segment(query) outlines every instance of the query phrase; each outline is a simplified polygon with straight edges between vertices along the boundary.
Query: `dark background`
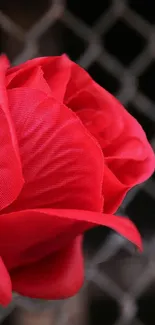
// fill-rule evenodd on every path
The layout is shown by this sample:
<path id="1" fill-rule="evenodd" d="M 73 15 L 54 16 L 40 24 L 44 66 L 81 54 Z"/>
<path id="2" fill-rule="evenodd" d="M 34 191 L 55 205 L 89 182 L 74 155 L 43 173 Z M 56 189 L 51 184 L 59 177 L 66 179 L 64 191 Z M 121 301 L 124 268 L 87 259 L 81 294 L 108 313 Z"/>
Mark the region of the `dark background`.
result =
<path id="1" fill-rule="evenodd" d="M 7 54 L 13 65 L 37 56 L 56 55 L 66 52 L 71 59 L 83 66 L 98 83 L 116 96 L 125 106 L 128 110 L 142 125 L 151 144 L 155 149 L 155 1 L 137 0 L 113 0 L 92 1 L 70 0 L 66 1 L 28 0 L 0 0 L 0 51 Z M 99 227 L 87 234 L 85 238 L 84 247 L 88 261 L 86 271 L 88 286 L 88 324 L 93 325 L 124 325 L 155 325 L 155 288 L 154 284 L 155 266 L 155 174 L 152 179 L 129 193 L 119 212 L 130 217 L 140 229 L 144 239 L 144 253 L 140 257 L 127 242 L 107 229 Z M 93 265 L 93 270 L 91 276 L 89 270 Z"/>

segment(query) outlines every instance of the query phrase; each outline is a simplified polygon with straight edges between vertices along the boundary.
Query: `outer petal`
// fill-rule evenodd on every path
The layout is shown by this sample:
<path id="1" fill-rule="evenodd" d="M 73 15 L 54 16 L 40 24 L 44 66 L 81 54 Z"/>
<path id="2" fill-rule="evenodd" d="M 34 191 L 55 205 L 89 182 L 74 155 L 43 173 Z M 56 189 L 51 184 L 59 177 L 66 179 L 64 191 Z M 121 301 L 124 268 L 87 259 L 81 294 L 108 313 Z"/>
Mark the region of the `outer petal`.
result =
<path id="1" fill-rule="evenodd" d="M 111 213 L 116 211 L 125 195 L 127 191 L 135 185 L 144 181 L 153 173 L 155 166 L 155 159 L 154 154 L 141 127 L 138 123 L 123 107 L 113 96 L 94 82 L 86 72 L 75 64 L 72 64 L 72 71 L 70 80 L 68 83 L 64 100 L 65 104 L 75 111 L 87 128 L 99 142 L 103 150 L 105 160 L 111 175 L 109 181 L 106 173 L 104 182 L 103 183 L 103 190 L 105 202 L 105 212 Z M 110 196 L 109 187 L 112 187 L 113 197 Z"/>
<path id="2" fill-rule="evenodd" d="M 109 167 L 105 164 L 104 169 L 104 179 L 103 186 L 104 206 L 104 211 L 109 213 L 115 213 L 115 212 L 121 204 L 121 203 L 124 198 L 126 194 L 129 189 L 129 187 L 122 183 L 116 176 Z"/>
<path id="3" fill-rule="evenodd" d="M 35 263 L 36 262 L 61 250 L 69 245 L 75 237 L 82 233 L 86 230 L 96 225 L 101 225 L 109 227 L 117 231 L 122 235 L 126 237 L 141 249 L 141 240 L 138 232 L 132 222 L 128 219 L 111 215 L 107 215 L 97 212 L 93 212 L 81 210 L 45 209 L 37 209 L 35 210 L 25 210 L 11 213 L 7 215 L 1 215 L 0 224 L 0 247 L 1 255 L 6 266 L 10 270 L 23 266 Z"/>
<path id="4" fill-rule="evenodd" d="M 45 94 L 34 89 L 20 87 L 22 88 L 13 89 L 8 91 L 11 115 L 14 121 L 19 144 L 20 153 L 25 181 L 25 185 L 19 197 L 5 212 L 7 212 L 29 208 L 46 207 L 84 209 L 95 211 L 101 211 L 103 204 L 102 191 L 103 169 L 104 164 L 102 152 L 99 147 L 83 125 L 78 117 L 72 111 L 62 104 L 60 104 L 53 98 L 47 98 Z"/>
<path id="5" fill-rule="evenodd" d="M 63 299 L 72 296 L 77 293 L 81 287 L 83 283 L 84 275 L 83 258 L 81 250 L 81 235 L 71 242 L 69 246 L 65 248 L 61 251 L 46 258 L 40 261 L 22 268 L 16 269 L 12 272 L 11 271 L 11 275 L 13 286 L 13 290 L 25 296 L 36 298 L 53 300 L 58 299 Z"/>
<path id="6" fill-rule="evenodd" d="M 11 204 L 16 198 L 20 192 L 24 182 L 23 178 L 18 146 L 13 122 L 8 108 L 8 105 L 5 81 L 5 73 L 8 66 L 8 62 L 5 56 L 1 56 L 0 61 L 0 210 Z"/>
<path id="7" fill-rule="evenodd" d="M 12 285 L 11 281 L 10 276 L 0 256 L 0 304 L 4 306 L 6 306 L 11 302 L 12 296 Z"/>
<path id="8" fill-rule="evenodd" d="M 0 249 L 4 262 L 10 273 L 13 285 L 13 290 L 29 297 L 51 299 L 61 299 L 75 294 L 79 289 L 83 281 L 83 262 L 81 252 L 81 241 L 79 235 L 90 228 L 100 224 L 114 229 L 127 238 L 141 249 L 142 245 L 140 236 L 135 227 L 129 219 L 94 212 L 78 210 L 41 209 L 35 210 L 27 210 L 15 212 L 5 215 L 1 215 L 0 222 Z"/>
<path id="9" fill-rule="evenodd" d="M 52 91 L 52 95 L 58 99 L 58 100 L 63 102 L 63 100 L 66 90 L 67 84 L 70 78 L 72 62 L 68 59 L 66 55 L 61 55 L 63 56 L 38 58 L 31 60 L 27 61 L 19 66 L 9 69 L 7 73 L 7 85 L 9 89 L 17 87 L 24 86 L 26 80 L 29 79 L 35 69 L 38 69 L 38 67 L 41 67 L 44 74 L 44 78 Z M 38 82 L 38 87 L 34 87 L 37 89 L 43 90 L 42 85 L 42 83 Z M 34 86 L 36 86 L 36 82 L 35 84 Z"/>
<path id="10" fill-rule="evenodd" d="M 19 70 L 18 73 L 11 74 L 11 76 L 6 76 L 7 88 L 8 89 L 16 88 L 21 87 L 35 89 L 39 90 L 42 92 L 43 92 L 48 95 L 51 95 L 51 90 L 49 86 L 44 77 L 44 75 L 43 70 L 42 70 L 40 65 L 36 66 L 35 66 L 28 69 Z"/>
<path id="11" fill-rule="evenodd" d="M 139 124 L 123 107 L 115 98 L 108 94 L 115 103 L 116 108 L 122 117 L 124 124 L 123 132 L 110 144 L 106 147 L 104 151 L 106 158 L 106 162 L 109 167 L 120 180 L 124 184 L 126 184 L 131 187 L 139 183 L 143 182 L 149 178 L 153 172 L 155 168 L 155 156 L 153 151 L 150 145 L 142 128 Z"/>

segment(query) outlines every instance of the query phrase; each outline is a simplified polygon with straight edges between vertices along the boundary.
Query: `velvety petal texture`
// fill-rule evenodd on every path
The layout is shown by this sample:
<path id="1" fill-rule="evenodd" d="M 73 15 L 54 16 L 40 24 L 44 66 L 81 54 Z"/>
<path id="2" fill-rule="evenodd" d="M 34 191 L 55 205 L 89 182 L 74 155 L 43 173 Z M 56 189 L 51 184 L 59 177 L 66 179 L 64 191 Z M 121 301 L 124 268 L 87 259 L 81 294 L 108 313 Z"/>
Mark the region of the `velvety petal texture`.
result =
<path id="1" fill-rule="evenodd" d="M 7 92 L 5 82 L 5 74 L 9 64 L 6 57 L 2 56 L 0 59 L 0 210 L 6 207 L 14 201 L 19 194 L 22 188 L 24 181 L 22 174 L 22 170 L 20 157 L 18 148 L 17 139 L 11 115 L 9 110 Z"/>
<path id="2" fill-rule="evenodd" d="M 72 296 L 79 290 L 83 283 L 84 273 L 82 246 L 82 238 L 85 231 L 97 225 L 102 225 L 111 228 L 127 238 L 141 250 L 142 246 L 141 238 L 136 228 L 130 220 L 113 215 L 120 205 L 126 193 L 134 186 L 146 180 L 154 170 L 155 160 L 153 152 L 140 125 L 122 106 L 115 98 L 93 81 L 86 71 L 71 61 L 65 54 L 59 57 L 38 58 L 26 62 L 16 67 L 10 68 L 8 60 L 4 55 L 0 59 L 0 149 L 0 269 L 0 303 L 4 305 L 10 303 L 12 290 L 29 297 L 48 299 L 60 299 Z"/>

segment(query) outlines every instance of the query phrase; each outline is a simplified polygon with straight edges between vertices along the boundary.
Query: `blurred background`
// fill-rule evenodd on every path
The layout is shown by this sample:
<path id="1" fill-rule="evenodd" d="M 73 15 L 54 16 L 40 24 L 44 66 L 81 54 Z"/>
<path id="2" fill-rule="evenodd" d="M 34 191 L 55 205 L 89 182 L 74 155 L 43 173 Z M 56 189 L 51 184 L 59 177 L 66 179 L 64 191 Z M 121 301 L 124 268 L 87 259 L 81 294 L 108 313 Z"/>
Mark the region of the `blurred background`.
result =
<path id="1" fill-rule="evenodd" d="M 45 0 L 0 0 L 0 52 L 6 53 L 13 65 L 38 56 L 58 55 L 65 52 L 73 60 L 83 66 L 98 83 L 116 96 L 125 106 L 128 110 L 142 125 L 151 144 L 155 149 L 155 0 L 104 0 L 100 1 L 76 0 L 57 0 L 53 1 Z M 84 288 L 77 297 L 69 300 L 61 309 L 61 319 L 58 324 L 65 325 L 129 325 L 155 325 L 155 319 L 155 174 L 151 179 L 141 186 L 137 187 L 128 194 L 118 213 L 130 217 L 139 228 L 143 236 L 144 244 L 144 252 L 141 256 L 135 251 L 133 246 L 120 236 L 105 228 L 99 227 L 87 233 L 85 237 L 84 246 L 86 261 L 86 280 Z M 47 313 L 40 317 L 40 323 L 28 315 L 20 321 L 20 312 L 17 307 L 21 303 L 17 302 L 11 306 L 10 310 L 0 310 L 1 319 L 5 325 L 14 323 L 35 324 L 51 324 L 55 324 L 52 319 L 49 308 Z"/>

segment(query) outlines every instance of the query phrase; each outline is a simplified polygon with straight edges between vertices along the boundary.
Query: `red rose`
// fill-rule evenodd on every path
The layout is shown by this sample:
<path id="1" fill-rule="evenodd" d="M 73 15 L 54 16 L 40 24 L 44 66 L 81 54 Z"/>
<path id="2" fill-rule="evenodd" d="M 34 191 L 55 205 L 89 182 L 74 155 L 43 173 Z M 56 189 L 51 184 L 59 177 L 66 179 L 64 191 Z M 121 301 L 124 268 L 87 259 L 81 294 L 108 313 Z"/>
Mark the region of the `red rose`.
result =
<path id="1" fill-rule="evenodd" d="M 0 208 L 1 213 L 0 220 L 0 302 L 5 305 L 10 302 L 12 289 L 23 295 L 36 298 L 55 299 L 64 298 L 74 295 L 82 285 L 83 279 L 83 260 L 81 250 L 81 241 L 83 232 L 96 225 L 101 224 L 110 227 L 125 236 L 140 247 L 141 241 L 138 231 L 129 220 L 112 215 L 120 205 L 127 191 L 135 185 L 144 181 L 150 176 L 154 169 L 154 155 L 141 127 L 137 122 L 121 105 L 112 95 L 95 83 L 83 69 L 64 56 L 58 57 L 39 58 L 32 60 L 13 68 L 9 68 L 9 63 L 4 55 L 0 60 Z"/>

